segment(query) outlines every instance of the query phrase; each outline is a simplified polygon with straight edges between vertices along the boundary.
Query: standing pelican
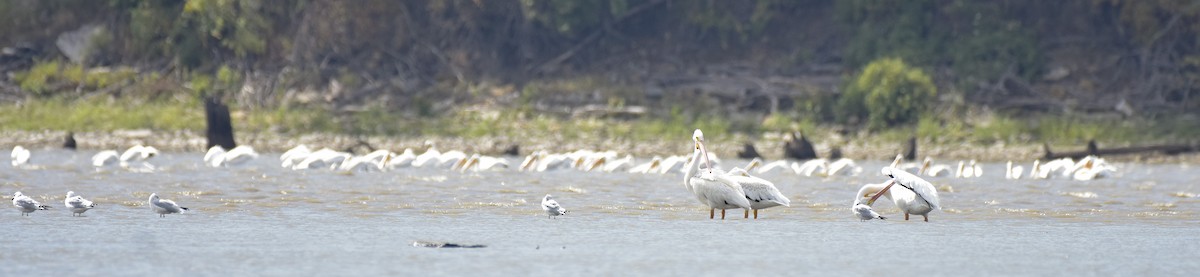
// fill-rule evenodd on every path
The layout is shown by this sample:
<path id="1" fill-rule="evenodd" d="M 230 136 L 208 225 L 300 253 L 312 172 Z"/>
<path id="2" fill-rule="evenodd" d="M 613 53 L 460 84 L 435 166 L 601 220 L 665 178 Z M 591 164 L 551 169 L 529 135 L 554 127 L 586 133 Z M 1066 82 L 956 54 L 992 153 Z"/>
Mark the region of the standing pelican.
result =
<path id="1" fill-rule="evenodd" d="M 29 197 L 24 195 L 19 191 L 14 193 L 12 200 L 13 205 L 17 207 L 21 211 L 23 216 L 29 216 L 29 214 L 37 210 L 47 210 L 51 207 L 43 205 Z"/>
<path id="2" fill-rule="evenodd" d="M 886 176 L 890 178 L 885 184 L 868 184 L 860 188 L 857 197 L 871 197 L 865 204 L 872 205 L 881 195 L 893 201 L 900 210 L 905 213 L 905 220 L 909 219 L 910 214 L 923 216 L 925 221 L 928 222 L 928 214 L 935 209 L 941 209 L 936 188 L 928 182 L 908 172 L 896 168 L 886 167 L 880 171 Z M 896 183 L 905 189 L 891 189 Z"/>
<path id="3" fill-rule="evenodd" d="M 554 218 L 557 216 L 563 215 L 567 213 L 566 209 L 560 206 L 558 202 L 552 198 L 551 194 L 547 194 L 542 201 L 542 207 L 544 211 L 548 214 L 548 218 Z"/>
<path id="4" fill-rule="evenodd" d="M 1023 174 L 1023 167 L 1019 165 L 1013 166 L 1012 161 L 1008 161 L 1006 167 L 1006 176 L 1005 174 L 1006 179 L 1020 179 Z"/>
<path id="5" fill-rule="evenodd" d="M 722 219 L 725 219 L 725 209 L 741 208 L 748 210 L 752 208 L 750 203 L 740 185 L 736 182 L 727 178 L 724 172 L 714 172 L 709 161 L 701 130 L 697 129 L 692 136 L 695 147 L 692 157 L 693 162 L 686 167 L 684 184 L 688 191 L 694 194 L 701 203 L 710 207 L 710 219 L 715 218 L 715 209 L 722 209 Z M 704 170 L 700 170 L 701 158 L 707 166 Z"/>
<path id="6" fill-rule="evenodd" d="M 153 210 L 161 216 L 159 217 L 165 217 L 166 214 L 181 213 L 189 209 L 185 207 L 181 207 L 171 200 L 162 199 L 153 192 L 149 198 L 149 203 Z"/>
<path id="7" fill-rule="evenodd" d="M 73 191 L 68 191 L 67 196 L 64 200 L 65 207 L 72 211 L 72 216 L 82 216 L 82 214 L 90 209 L 94 208 L 94 205 L 92 201 L 84 199 L 81 196 L 75 195 Z"/>
<path id="8" fill-rule="evenodd" d="M 754 218 L 757 219 L 758 210 L 779 206 L 790 206 L 790 200 L 779 191 L 772 182 L 764 179 L 752 176 L 744 170 L 739 168 L 735 168 L 728 173 L 727 178 L 738 183 L 749 201 L 754 214 Z M 749 218 L 749 210 L 747 210 L 744 218 Z"/>

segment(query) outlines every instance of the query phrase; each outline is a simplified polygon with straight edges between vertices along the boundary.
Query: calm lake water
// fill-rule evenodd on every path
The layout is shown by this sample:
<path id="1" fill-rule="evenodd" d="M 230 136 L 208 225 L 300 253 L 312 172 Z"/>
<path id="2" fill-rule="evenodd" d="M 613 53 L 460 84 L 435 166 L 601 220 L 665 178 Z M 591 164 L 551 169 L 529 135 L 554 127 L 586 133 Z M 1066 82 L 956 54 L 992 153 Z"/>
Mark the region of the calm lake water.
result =
<path id="1" fill-rule="evenodd" d="M 977 179 L 927 178 L 941 190 L 943 210 L 930 214 L 931 222 L 907 221 L 887 200 L 876 203 L 876 209 L 890 220 L 859 222 L 848 209 L 860 185 L 885 180 L 876 173 L 885 161 L 859 161 L 865 172 L 857 177 L 812 178 L 783 173 L 762 175 L 792 199 L 792 206 L 762 210 L 758 220 L 741 219 L 741 211 L 730 210 L 729 220 L 709 220 L 707 211 L 682 185 L 682 174 L 652 175 L 566 171 L 535 173 L 505 171 L 461 174 L 432 168 L 349 174 L 323 170 L 293 171 L 280 168 L 277 155 L 267 155 L 239 168 L 209 168 L 201 165 L 202 153 L 166 153 L 151 160 L 159 169 L 152 173 L 92 169 L 89 159 L 96 151 L 33 150 L 35 169 L 18 169 L 0 164 L 0 193 L 9 197 L 17 190 L 55 208 L 24 217 L 8 202 L 0 213 L 0 276 L 62 274 L 203 276 L 234 275 L 551 275 L 815 275 L 820 276 L 869 275 L 1070 275 L 1193 275 L 1200 267 L 1193 254 L 1200 253 L 1200 172 L 1192 165 L 1115 164 L 1120 171 L 1112 178 L 1091 181 L 1053 180 L 1004 180 L 1002 164 L 984 164 L 985 176 Z M 145 205 L 150 192 L 193 209 L 188 213 L 160 218 Z M 96 202 L 98 207 L 75 219 L 61 204 L 68 189 Z M 540 198 L 550 192 L 571 214 L 550 220 L 540 208 Z M 488 246 L 474 249 L 439 249 L 412 247 L 413 241 L 441 241 Z M 742 165 L 744 161 L 726 160 L 722 167 Z"/>

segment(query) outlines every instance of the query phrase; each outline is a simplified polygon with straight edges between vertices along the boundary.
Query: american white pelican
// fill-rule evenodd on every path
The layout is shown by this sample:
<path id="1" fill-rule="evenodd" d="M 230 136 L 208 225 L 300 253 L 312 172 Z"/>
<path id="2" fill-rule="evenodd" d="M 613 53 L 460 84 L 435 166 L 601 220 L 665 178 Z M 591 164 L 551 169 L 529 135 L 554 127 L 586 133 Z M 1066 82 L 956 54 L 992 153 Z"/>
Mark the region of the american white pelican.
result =
<path id="1" fill-rule="evenodd" d="M 757 160 L 752 160 L 751 163 L 746 166 L 745 170 L 748 172 L 754 172 L 757 174 L 765 174 L 771 172 L 783 170 L 784 171 L 795 171 L 792 167 L 794 163 L 787 160 L 778 160 L 763 164 L 761 158 Z"/>
<path id="2" fill-rule="evenodd" d="M 755 157 L 750 162 L 749 161 L 745 167 L 743 167 L 746 172 L 751 172 L 753 171 L 764 164 L 764 162 L 761 158 L 757 157 Z"/>
<path id="3" fill-rule="evenodd" d="M 414 151 L 410 148 L 406 148 L 401 154 L 397 155 L 387 162 L 386 167 L 390 169 L 409 167 L 411 166 L 416 157 Z"/>
<path id="4" fill-rule="evenodd" d="M 639 173 L 643 174 L 650 173 L 656 173 L 662 161 L 662 156 L 654 156 L 650 161 L 642 164 L 637 165 L 631 168 L 628 172 L 631 173 Z"/>
<path id="5" fill-rule="evenodd" d="M 16 191 L 12 200 L 13 205 L 21 211 L 23 216 L 29 216 L 29 214 L 37 210 L 46 210 L 50 208 L 49 206 L 43 205 L 29 197 L 24 195 L 18 191 L 17 193 Z"/>
<path id="6" fill-rule="evenodd" d="M 941 164 L 933 164 L 932 158 L 926 157 L 922 163 L 921 169 L 919 170 L 917 175 L 920 176 L 922 175 L 932 177 L 939 177 L 948 176 L 956 172 L 953 171 L 949 165 Z"/>
<path id="7" fill-rule="evenodd" d="M 22 146 L 18 145 L 13 148 L 11 152 L 11 165 L 14 167 L 20 167 L 26 165 L 29 161 L 31 157 L 31 152 L 27 149 Z"/>
<path id="8" fill-rule="evenodd" d="M 1079 161 L 1070 171 L 1070 173 L 1073 179 L 1082 181 L 1091 180 L 1099 178 L 1107 177 L 1116 171 L 1116 169 L 1107 163 L 1104 159 L 1093 156 L 1088 156 Z"/>
<path id="9" fill-rule="evenodd" d="M 828 160 L 820 158 L 806 161 L 803 163 L 794 166 L 793 168 L 797 174 L 809 177 L 816 176 L 822 177 L 827 176 L 829 165 Z"/>
<path id="10" fill-rule="evenodd" d="M 458 170 L 465 173 L 467 170 L 480 171 L 494 170 L 505 169 L 509 167 L 508 159 L 477 154 L 474 154 L 461 164 L 463 164 Z"/>
<path id="11" fill-rule="evenodd" d="M 113 150 L 105 150 L 98 153 L 92 157 L 92 165 L 97 168 L 102 167 L 110 166 L 118 164 L 120 160 L 120 155 L 117 151 Z"/>
<path id="12" fill-rule="evenodd" d="M 293 170 L 324 168 L 334 169 L 343 162 L 352 156 L 350 153 L 342 152 L 327 148 L 323 148 L 314 152 L 313 152 L 306 156 L 306 158 L 292 167 Z"/>
<path id="13" fill-rule="evenodd" d="M 627 170 L 633 166 L 633 156 L 628 154 L 624 157 L 616 160 L 615 157 L 610 157 L 606 156 L 595 159 L 592 163 L 585 171 L 595 171 L 610 172 Z"/>
<path id="14" fill-rule="evenodd" d="M 671 156 L 666 158 L 660 163 L 659 168 L 659 173 L 662 174 L 674 173 L 680 171 L 678 170 L 683 169 L 689 165 L 689 158 L 682 156 Z"/>
<path id="15" fill-rule="evenodd" d="M 956 178 L 972 178 L 979 177 L 982 171 L 980 167 L 975 164 L 975 160 L 970 160 L 969 164 L 959 160 L 958 170 L 955 175 Z"/>
<path id="16" fill-rule="evenodd" d="M 281 164 L 282 168 L 292 168 L 296 164 L 304 160 L 312 151 L 305 145 L 301 144 L 286 151 L 280 156 Z"/>
<path id="17" fill-rule="evenodd" d="M 180 206 L 171 200 L 161 199 L 154 193 L 152 193 L 149 198 L 149 203 L 153 210 L 161 216 L 159 217 L 165 217 L 166 214 L 182 213 L 187 210 L 189 210 L 188 208 Z"/>
<path id="18" fill-rule="evenodd" d="M 889 167 L 885 167 L 880 171 L 891 179 L 887 182 L 882 184 L 868 184 L 860 188 L 857 197 L 870 197 L 866 204 L 871 205 L 881 196 L 893 201 L 897 208 L 905 213 L 905 220 L 909 219 L 910 214 L 923 216 L 927 223 L 930 211 L 940 209 L 939 199 L 936 188 L 928 182 L 906 171 Z M 892 185 L 900 184 L 903 189 L 893 189 Z"/>
<path id="19" fill-rule="evenodd" d="M 205 164 L 211 167 L 228 167 L 241 165 L 258 157 L 258 153 L 250 146 L 244 145 L 237 146 L 227 151 L 219 145 L 215 145 L 207 151 L 204 158 Z M 285 164 L 289 163 L 292 157 L 300 156 L 294 151 L 285 162 Z"/>
<path id="20" fill-rule="evenodd" d="M 135 146 L 129 148 L 121 155 L 120 160 L 123 162 L 127 162 L 144 161 L 150 158 L 157 156 L 160 152 L 152 146 L 135 145 Z"/>
<path id="21" fill-rule="evenodd" d="M 461 165 L 469 156 L 464 153 L 464 152 L 456 150 L 451 150 L 442 153 L 436 160 L 436 162 L 432 163 L 427 163 L 423 166 L 429 167 L 430 166 L 437 168 L 446 169 L 455 169 Z"/>
<path id="22" fill-rule="evenodd" d="M 381 171 L 385 170 L 389 161 L 395 154 L 388 150 L 378 150 L 364 155 L 351 157 L 340 164 L 337 169 L 341 171 L 356 171 L 360 172 Z"/>
<path id="23" fill-rule="evenodd" d="M 1020 179 L 1023 174 L 1023 166 L 1018 165 L 1014 167 L 1012 161 L 1008 161 L 1006 167 L 1006 172 L 1005 179 Z"/>
<path id="24" fill-rule="evenodd" d="M 684 184 L 687 189 L 696 196 L 701 203 L 710 207 L 710 219 L 715 218 L 715 209 L 722 209 L 722 219 L 724 219 L 726 209 L 740 208 L 748 210 L 752 207 L 739 183 L 728 179 L 724 172 L 715 171 L 710 164 L 704 169 L 700 169 L 701 160 L 708 164 L 707 153 L 703 143 L 703 134 L 698 128 L 694 133 L 692 138 L 695 145 L 694 152 L 692 156 L 693 162 L 685 168 Z"/>
<path id="25" fill-rule="evenodd" d="M 727 177 L 731 180 L 738 183 L 749 201 L 754 214 L 754 218 L 757 219 L 758 210 L 770 208 L 778 206 L 790 206 L 790 200 L 779 191 L 772 182 L 764 179 L 752 176 L 744 170 L 739 168 L 736 168 L 728 173 Z M 746 211 L 745 219 L 749 217 L 749 211 Z"/>
<path id="26" fill-rule="evenodd" d="M 81 196 L 75 195 L 73 191 L 68 191 L 66 198 L 64 199 L 64 203 L 65 207 L 71 211 L 73 216 L 82 216 L 83 213 L 95 207 L 92 201 L 84 199 Z"/>
<path id="27" fill-rule="evenodd" d="M 432 143 L 427 141 L 425 145 L 429 146 L 425 152 L 415 157 L 411 164 L 414 167 L 423 167 L 428 164 L 441 162 L 438 160 L 442 154 Z"/>
<path id="28" fill-rule="evenodd" d="M 969 165 L 972 169 L 973 177 L 975 178 L 982 177 L 983 173 L 982 167 L 978 164 L 976 162 L 973 158 L 971 161 L 970 159 Z"/>
<path id="29" fill-rule="evenodd" d="M 558 202 L 552 198 L 551 194 L 547 194 L 542 200 L 542 207 L 544 211 L 548 214 L 548 218 L 554 218 L 557 216 L 563 215 L 567 213 L 566 209 L 560 206 Z"/>
<path id="30" fill-rule="evenodd" d="M 905 157 L 901 154 L 897 154 L 895 158 L 889 167 L 900 169 L 912 173 L 917 173 L 922 165 L 914 162 L 901 163 Z"/>
<path id="31" fill-rule="evenodd" d="M 885 220 L 887 218 L 880 215 L 873 210 L 870 206 L 860 202 L 857 199 L 852 207 L 852 210 L 856 216 L 861 220 L 859 221 L 865 221 L 875 219 Z"/>
<path id="32" fill-rule="evenodd" d="M 841 158 L 831 163 L 830 163 L 827 169 L 826 175 L 829 176 L 856 176 L 862 172 L 862 168 L 856 165 L 852 159 L 846 158 Z"/>
<path id="33" fill-rule="evenodd" d="M 1067 172 L 1076 164 L 1072 158 L 1063 158 L 1049 161 L 1036 167 L 1037 169 L 1036 175 L 1038 179 L 1043 179 L 1053 177 L 1056 173 L 1065 176 L 1070 176 L 1071 172 Z M 1057 173 L 1061 171 L 1063 173 Z"/>

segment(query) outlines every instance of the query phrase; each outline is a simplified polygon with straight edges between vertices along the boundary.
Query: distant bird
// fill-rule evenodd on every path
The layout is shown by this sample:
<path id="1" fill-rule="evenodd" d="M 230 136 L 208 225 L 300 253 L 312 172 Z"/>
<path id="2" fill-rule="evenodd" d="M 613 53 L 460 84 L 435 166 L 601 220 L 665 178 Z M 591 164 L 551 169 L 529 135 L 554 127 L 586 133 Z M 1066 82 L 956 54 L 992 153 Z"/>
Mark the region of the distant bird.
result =
<path id="1" fill-rule="evenodd" d="M 413 150 L 410 148 L 406 148 L 401 154 L 397 155 L 389 160 L 385 165 L 386 168 L 390 169 L 410 167 L 416 157 Z"/>
<path id="2" fill-rule="evenodd" d="M 312 151 L 305 145 L 301 144 L 290 149 L 286 151 L 280 156 L 281 166 L 284 168 L 291 168 L 305 159 Z M 205 160 L 209 160 L 207 157 Z"/>
<path id="3" fill-rule="evenodd" d="M 890 167 L 886 167 L 881 170 L 882 174 L 890 179 L 882 184 L 868 184 L 860 188 L 857 197 L 871 197 L 866 203 L 869 207 L 881 196 L 893 201 L 897 208 L 905 213 L 905 220 L 909 219 L 910 214 L 923 216 L 928 223 L 928 215 L 931 211 L 941 209 L 936 188 L 928 182 L 908 172 Z M 899 184 L 903 189 L 893 189 L 892 186 Z"/>
<path id="4" fill-rule="evenodd" d="M 134 171 L 140 171 L 145 172 L 154 171 L 155 167 L 148 162 L 149 159 L 158 156 L 159 152 L 157 149 L 151 146 L 136 145 L 126 150 L 120 157 L 120 165 L 124 168 Z"/>
<path id="5" fill-rule="evenodd" d="M 828 176 L 856 176 L 861 173 L 863 169 L 857 165 L 852 159 L 846 158 L 840 158 L 829 164 L 826 174 Z"/>
<path id="6" fill-rule="evenodd" d="M 748 210 L 752 208 L 740 184 L 726 177 L 725 173 L 712 169 L 704 144 L 703 133 L 698 129 L 693 133 L 694 151 L 692 158 L 693 162 L 686 167 L 684 183 L 689 192 L 694 194 L 700 202 L 710 208 L 710 219 L 715 218 L 715 209 L 722 209 L 722 219 L 725 219 L 725 210 L 737 208 Z M 706 165 L 705 169 L 701 170 L 701 161 Z"/>
<path id="7" fill-rule="evenodd" d="M 473 154 L 470 158 L 467 159 L 459 169 L 461 173 L 469 170 L 478 171 L 482 171 L 506 169 L 510 166 L 507 159 L 499 157 L 495 157 L 477 154 Z"/>
<path id="8" fill-rule="evenodd" d="M 19 191 L 14 193 L 12 200 L 13 205 L 21 211 L 23 216 L 29 216 L 29 214 L 37 210 L 46 210 L 50 208 L 49 206 L 43 205 L 29 197 L 24 195 Z"/>
<path id="9" fill-rule="evenodd" d="M 98 153 L 92 157 L 92 165 L 97 168 L 111 166 L 116 165 L 120 163 L 120 155 L 117 151 L 113 150 L 105 150 Z"/>
<path id="10" fill-rule="evenodd" d="M 937 177 L 948 176 L 954 173 L 949 165 L 941 164 L 933 164 L 933 159 L 927 156 L 922 163 L 921 168 L 916 175 L 921 176 Z"/>
<path id="11" fill-rule="evenodd" d="M 72 150 L 76 150 L 77 146 L 77 143 L 74 137 L 74 133 L 72 132 L 68 132 L 64 139 L 63 148 L 66 149 Z"/>
<path id="12" fill-rule="evenodd" d="M 631 168 L 628 172 L 631 173 L 640 173 L 644 174 L 649 173 L 657 173 L 658 168 L 662 161 L 662 156 L 654 156 L 650 161 L 645 163 L 639 164 Z"/>
<path id="13" fill-rule="evenodd" d="M 880 215 L 873 210 L 870 206 L 860 202 L 856 200 L 856 201 L 852 207 L 852 210 L 856 216 L 861 220 L 859 221 L 865 221 L 875 219 L 885 220 L 887 218 Z"/>
<path id="14" fill-rule="evenodd" d="M 68 191 L 66 198 L 64 199 L 64 203 L 65 207 L 72 211 L 72 216 L 82 216 L 83 213 L 95 207 L 93 202 L 85 199 L 80 196 L 76 195 L 73 191 Z"/>
<path id="15" fill-rule="evenodd" d="M 800 132 L 794 132 L 785 138 L 784 149 L 785 157 L 800 160 L 807 160 L 816 159 L 817 157 L 815 149 L 810 141 Z"/>
<path id="16" fill-rule="evenodd" d="M 211 167 L 226 167 L 242 165 L 251 160 L 256 159 L 259 155 L 251 146 L 243 145 L 237 146 L 227 151 L 219 145 L 215 145 L 206 152 L 204 159 L 205 164 Z"/>
<path id="17" fill-rule="evenodd" d="M 161 199 L 154 193 L 152 193 L 149 198 L 149 204 L 155 212 L 159 214 L 161 217 L 165 217 L 166 214 L 183 213 L 184 211 L 189 210 L 188 208 L 179 206 L 175 202 L 171 200 Z"/>
<path id="18" fill-rule="evenodd" d="M 22 146 L 18 145 L 13 148 L 11 152 L 11 165 L 14 167 L 21 167 L 27 164 L 31 157 L 31 152 L 27 149 Z"/>
<path id="19" fill-rule="evenodd" d="M 1005 174 L 1006 179 L 1021 179 L 1024 170 L 1022 166 L 1018 165 L 1013 167 L 1013 161 L 1008 161 L 1006 167 L 1006 176 Z"/>
<path id="20" fill-rule="evenodd" d="M 566 209 L 560 206 L 558 202 L 552 198 L 551 194 L 547 194 L 542 201 L 542 207 L 544 211 L 548 214 L 548 218 L 553 218 L 557 216 L 564 215 L 568 212 Z"/>

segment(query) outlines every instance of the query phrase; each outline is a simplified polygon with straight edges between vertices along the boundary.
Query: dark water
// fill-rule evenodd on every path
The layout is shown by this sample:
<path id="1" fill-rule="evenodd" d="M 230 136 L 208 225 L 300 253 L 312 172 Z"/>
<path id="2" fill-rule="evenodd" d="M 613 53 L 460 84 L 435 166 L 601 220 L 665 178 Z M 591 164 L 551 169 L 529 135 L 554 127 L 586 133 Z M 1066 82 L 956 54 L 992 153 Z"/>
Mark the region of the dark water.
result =
<path id="1" fill-rule="evenodd" d="M 464 174 L 434 169 L 409 169 L 372 173 L 342 173 L 321 170 L 295 171 L 281 169 L 276 155 L 266 155 L 240 168 L 203 168 L 200 153 L 166 153 L 153 159 L 158 171 L 144 174 L 115 169 L 98 172 L 89 165 L 92 153 L 34 149 L 35 170 L 0 166 L 0 193 L 21 192 L 55 208 L 23 217 L 10 205 L 0 211 L 0 275 L 34 274 L 133 275 L 356 275 L 360 274 L 517 275 L 548 274 L 587 275 L 883 275 L 1192 275 L 1200 266 L 1193 255 L 1200 249 L 1200 185 L 1200 172 L 1188 165 L 1119 164 L 1115 177 L 1085 182 L 1069 180 L 1004 180 L 1002 164 L 986 164 L 983 179 L 929 178 L 941 191 L 943 209 L 930 215 L 931 222 L 905 221 L 890 203 L 877 204 L 876 210 L 892 220 L 860 222 L 848 211 L 859 185 L 884 180 L 874 174 L 884 161 L 864 162 L 864 173 L 856 177 L 812 178 L 780 173 L 763 175 L 792 199 L 792 206 L 761 211 L 759 220 L 741 219 L 741 211 L 731 211 L 727 220 L 709 220 L 707 211 L 682 187 L 682 175 L 648 175 L 567 171 L 532 173 L 507 171 Z M 160 218 L 145 205 L 150 192 L 192 208 L 192 212 Z M 84 217 L 72 218 L 61 202 L 69 189 L 99 204 Z M 548 192 L 572 213 L 548 220 L 538 204 Z M 413 241 L 444 241 L 488 246 L 475 249 L 436 249 L 412 247 Z M 726 160 L 725 167 L 744 163 Z"/>

